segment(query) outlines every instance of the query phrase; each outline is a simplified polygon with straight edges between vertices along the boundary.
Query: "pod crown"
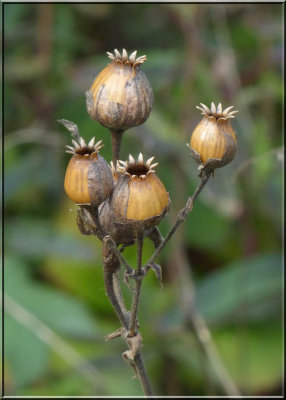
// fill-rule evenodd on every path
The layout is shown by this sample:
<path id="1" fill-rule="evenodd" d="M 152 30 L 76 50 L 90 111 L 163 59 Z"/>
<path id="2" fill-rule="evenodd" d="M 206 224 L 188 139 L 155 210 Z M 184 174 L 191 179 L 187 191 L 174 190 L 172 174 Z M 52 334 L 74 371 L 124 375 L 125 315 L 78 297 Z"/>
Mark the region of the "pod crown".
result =
<path id="1" fill-rule="evenodd" d="M 104 145 L 102 145 L 102 140 L 99 141 L 95 143 L 95 137 L 92 138 L 87 144 L 83 138 L 82 137 L 78 137 L 76 141 L 75 139 L 72 140 L 73 146 L 70 146 L 66 145 L 66 153 L 75 154 L 80 154 L 84 155 L 87 154 L 87 155 L 91 154 L 95 152 L 98 153 L 99 151 Z"/>
<path id="2" fill-rule="evenodd" d="M 107 52 L 108 57 L 114 61 L 123 63 L 127 65 L 136 66 L 141 64 L 144 63 L 147 59 L 146 55 L 141 56 L 137 58 L 136 59 L 137 51 L 137 50 L 134 51 L 128 56 L 126 49 L 122 49 L 122 54 L 116 49 L 114 49 L 114 54 L 110 52 Z"/>
<path id="3" fill-rule="evenodd" d="M 217 119 L 221 118 L 226 119 L 235 118 L 235 114 L 239 112 L 231 109 L 235 106 L 230 106 L 224 109 L 223 111 L 222 106 L 220 102 L 217 107 L 215 105 L 213 101 L 211 104 L 210 110 L 205 104 L 201 103 L 200 102 L 200 106 L 196 106 L 197 110 L 198 108 L 202 113 L 202 115 L 211 116 L 216 118 Z"/>
<path id="4" fill-rule="evenodd" d="M 129 156 L 129 160 L 127 161 L 123 161 L 119 160 L 117 165 L 116 168 L 118 172 L 122 175 L 128 176 L 129 177 L 133 179 L 137 178 L 141 179 L 145 179 L 148 174 L 155 173 L 155 172 L 154 168 L 159 164 L 157 163 L 152 163 L 155 157 L 154 156 L 150 158 L 145 162 L 144 161 L 143 155 L 141 152 L 138 156 L 137 162 L 131 154 Z"/>

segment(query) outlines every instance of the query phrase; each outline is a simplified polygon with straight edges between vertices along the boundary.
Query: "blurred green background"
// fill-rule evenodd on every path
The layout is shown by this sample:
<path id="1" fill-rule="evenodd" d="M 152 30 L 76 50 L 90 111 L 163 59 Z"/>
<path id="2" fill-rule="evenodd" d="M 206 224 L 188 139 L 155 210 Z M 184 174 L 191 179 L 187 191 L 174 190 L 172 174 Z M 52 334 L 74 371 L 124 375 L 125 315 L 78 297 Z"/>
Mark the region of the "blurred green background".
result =
<path id="1" fill-rule="evenodd" d="M 120 159 L 142 152 L 147 158 L 154 155 L 159 163 L 157 173 L 169 191 L 172 202 L 171 212 L 159 227 L 164 235 L 198 182 L 197 166 L 190 156 L 186 145 L 195 126 L 201 117 L 196 105 L 222 102 L 224 108 L 232 104 L 240 112 L 232 124 L 238 136 L 238 153 L 231 164 L 217 171 L 195 204 L 193 212 L 158 259 L 162 266 L 164 287 L 161 291 L 152 271 L 144 281 L 139 312 L 140 327 L 144 342 L 143 353 L 155 392 L 159 395 L 224 395 L 217 373 L 199 344 L 189 319 L 194 295 L 197 309 L 208 325 L 220 356 L 231 377 L 243 395 L 281 395 L 282 376 L 282 164 L 283 160 L 282 117 L 282 100 L 283 4 L 3 4 L 4 19 L 5 214 L 5 378 L 5 395 L 46 396 L 95 395 L 142 395 L 140 385 L 121 355 L 127 345 L 120 339 L 105 343 L 104 337 L 120 326 L 105 293 L 101 262 L 101 245 L 97 239 L 80 235 L 76 223 L 76 207 L 64 194 L 63 181 L 69 157 L 64 151 L 65 144 L 70 144 L 70 135 L 56 120 L 63 118 L 74 121 L 85 139 L 103 139 L 105 146 L 101 154 L 111 161 L 111 143 L 109 131 L 92 120 L 87 114 L 84 93 L 91 85 L 94 78 L 108 62 L 105 52 L 124 48 L 149 58 L 142 67 L 153 88 L 155 101 L 153 111 L 145 124 L 125 132 Z M 130 263 L 136 260 L 136 248 L 128 248 L 125 253 Z M 151 241 L 145 239 L 144 261 L 152 254 Z M 124 285 L 124 294 L 128 305 L 131 299 L 130 290 Z"/>

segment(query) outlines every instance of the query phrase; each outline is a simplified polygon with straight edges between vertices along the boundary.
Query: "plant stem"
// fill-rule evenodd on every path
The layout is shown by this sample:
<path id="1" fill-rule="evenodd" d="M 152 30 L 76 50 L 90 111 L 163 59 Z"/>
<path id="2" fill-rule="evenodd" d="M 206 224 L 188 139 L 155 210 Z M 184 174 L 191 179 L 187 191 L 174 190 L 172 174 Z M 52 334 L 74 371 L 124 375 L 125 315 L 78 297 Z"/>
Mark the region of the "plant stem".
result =
<path id="1" fill-rule="evenodd" d="M 122 307 L 123 299 L 119 299 L 118 295 L 114 288 L 114 276 L 120 268 L 120 263 L 118 259 L 112 250 L 108 246 L 104 241 L 103 244 L 103 249 L 102 247 L 103 255 L 104 278 L 106 293 L 120 321 L 122 325 L 126 329 L 128 329 L 128 319 L 125 311 Z"/>
<path id="2" fill-rule="evenodd" d="M 120 154 L 121 143 L 122 139 L 123 131 L 110 129 L 112 141 L 112 156 L 113 162 L 115 167 L 116 165 L 117 160 L 119 160 Z"/>
<path id="3" fill-rule="evenodd" d="M 156 250 L 158 247 L 164 239 L 163 238 L 157 226 L 153 228 L 153 229 L 148 236 L 148 237 L 153 243 Z"/>
<path id="4" fill-rule="evenodd" d="M 120 306 L 124 314 L 128 324 L 129 320 L 129 312 L 128 312 L 124 301 L 119 278 L 118 272 L 117 272 L 113 274 L 113 286 L 115 294 L 118 300 Z"/>
<path id="5" fill-rule="evenodd" d="M 129 273 L 133 273 L 133 269 L 129 264 L 122 254 L 118 249 L 115 242 L 114 241 L 110 235 L 106 234 L 106 235 L 103 240 L 104 241 L 108 243 L 109 243 L 109 245 L 114 251 L 121 262 L 125 267 Z"/>
<path id="6" fill-rule="evenodd" d="M 133 270 L 119 251 L 114 241 L 102 227 L 99 220 L 98 207 L 88 208 L 88 209 L 97 228 L 97 234 L 103 243 L 103 255 L 104 279 L 107 295 L 124 329 L 128 332 L 129 324 L 129 317 L 121 291 L 120 285 L 117 274 L 120 268 L 120 263 L 121 257 L 131 271 Z M 132 362 L 139 378 L 143 391 L 146 396 L 152 396 L 153 394 L 150 382 L 142 357 L 140 348 L 139 347 Z M 138 240 L 138 253 L 137 262 L 138 270 L 141 276 L 143 238 L 142 234 Z M 140 286 L 137 292 L 139 297 L 135 301 L 132 326 L 136 327 L 134 330 L 135 332 L 137 327 L 136 320 L 138 304 L 142 279 L 135 281 L 140 282 Z M 126 341 L 131 351 L 133 350 L 127 337 Z"/>
<path id="7" fill-rule="evenodd" d="M 116 244 L 112 241 L 113 246 L 110 248 L 106 241 L 103 240 L 108 234 L 103 228 L 100 223 L 99 216 L 98 207 L 87 206 L 83 206 L 89 213 L 96 227 L 96 234 L 101 241 L 103 241 L 103 249 L 102 247 L 103 254 L 104 274 L 104 278 L 106 290 L 107 295 L 121 322 L 126 329 L 128 326 L 128 315 L 123 298 L 117 273 L 120 268 L 120 261 L 118 258 L 117 253 L 121 254 L 120 253 L 117 248 Z M 117 252 L 115 250 L 116 248 Z"/>
<path id="8" fill-rule="evenodd" d="M 138 236 L 137 245 L 137 268 L 135 280 L 135 287 L 133 295 L 131 310 L 130 322 L 129 331 L 129 336 L 133 336 L 136 335 L 137 331 L 137 316 L 138 306 L 141 289 L 142 282 L 143 278 L 142 271 L 141 266 L 142 268 L 142 261 L 143 239 L 143 235 Z"/>
<path id="9" fill-rule="evenodd" d="M 201 180 L 192 196 L 188 198 L 185 207 L 179 211 L 178 216 L 173 226 L 168 233 L 165 238 L 159 245 L 156 249 L 152 256 L 150 258 L 145 265 L 152 264 L 158 256 L 167 243 L 176 231 L 179 226 L 182 222 L 184 222 L 188 215 L 191 211 L 193 206 L 193 204 L 196 199 L 208 181 L 210 176 L 210 174 L 209 174 L 201 176 Z"/>
<path id="10" fill-rule="evenodd" d="M 119 296 L 119 291 L 121 295 L 121 290 L 118 290 L 118 286 L 119 282 L 114 279 L 117 277 L 117 272 L 120 267 L 120 262 L 117 257 L 117 256 L 108 245 L 106 240 L 104 240 L 103 245 L 104 278 L 107 295 L 125 331 L 128 332 L 129 324 L 129 318 L 122 296 Z M 142 357 L 140 348 L 137 348 L 135 356 L 131 364 L 135 369 L 141 384 L 143 392 L 147 396 L 152 396 L 153 394 L 150 382 Z M 137 325 L 136 323 L 136 319 L 140 289 L 139 287 L 137 300 L 132 302 L 137 305 L 132 306 L 133 314 L 133 321 L 131 325 L 135 327 L 134 331 L 136 332 Z M 140 265 L 140 273 L 141 271 L 141 265 L 142 249 L 143 237 L 139 245 L 138 252 L 138 265 Z M 126 336 L 126 341 L 131 351 L 133 350 L 132 345 Z M 141 286 L 142 279 L 140 279 L 140 288 Z"/>
<path id="11" fill-rule="evenodd" d="M 145 396 L 149 396 L 149 397 L 154 395 L 153 392 L 149 378 L 142 358 L 141 352 L 135 356 L 134 361 L 136 368 L 137 373 Z"/>

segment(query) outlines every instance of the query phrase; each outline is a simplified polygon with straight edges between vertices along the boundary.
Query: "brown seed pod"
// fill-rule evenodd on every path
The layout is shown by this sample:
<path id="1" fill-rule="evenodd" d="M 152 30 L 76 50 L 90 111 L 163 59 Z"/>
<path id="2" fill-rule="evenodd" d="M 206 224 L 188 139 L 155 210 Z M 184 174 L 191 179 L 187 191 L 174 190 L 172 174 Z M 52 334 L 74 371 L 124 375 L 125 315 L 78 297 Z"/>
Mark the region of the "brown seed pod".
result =
<path id="1" fill-rule="evenodd" d="M 216 168 L 219 168 L 231 162 L 235 155 L 237 147 L 237 142 L 236 135 L 230 124 L 230 119 L 236 117 L 233 115 L 239 111 L 231 111 L 233 105 L 223 110 L 220 102 L 217 108 L 212 101 L 210 110 L 206 105 L 201 103 L 197 108 L 202 112 L 203 118 L 195 128 L 191 136 L 190 145 L 191 154 L 200 165 L 199 168 L 205 170 L 212 171 Z"/>
<path id="2" fill-rule="evenodd" d="M 113 177 L 114 183 L 115 184 L 116 184 L 120 175 L 120 170 L 119 172 L 120 165 L 118 161 L 118 159 L 115 166 L 112 160 L 110 163 L 110 165 Z"/>
<path id="3" fill-rule="evenodd" d="M 170 203 L 169 195 L 164 186 L 155 173 L 154 169 L 158 163 L 152 164 L 154 157 L 151 158 L 144 163 L 142 154 L 140 152 L 137 163 L 130 154 L 128 162 L 118 161 L 122 166 L 118 168 L 121 174 L 110 198 L 110 206 L 115 222 L 129 229 L 130 233 L 130 238 L 134 239 L 139 234 L 148 234 L 152 228 L 160 223 L 161 219 L 165 216 L 168 211 Z"/>
<path id="4" fill-rule="evenodd" d="M 99 220 L 102 227 L 113 239 L 117 245 L 121 244 L 128 245 L 133 244 L 135 239 L 136 239 L 136 235 L 134 236 L 133 230 L 128 226 L 124 224 L 116 222 L 113 217 L 112 211 L 110 205 L 109 199 L 106 199 L 99 207 Z"/>
<path id="5" fill-rule="evenodd" d="M 111 170 L 107 162 L 99 153 L 99 151 L 102 146 L 100 141 L 94 144 L 96 138 L 92 138 L 88 144 L 86 144 L 83 138 L 79 136 L 77 136 L 78 142 L 76 140 L 72 140 L 74 147 L 70 146 L 67 146 L 67 153 L 71 153 L 73 155 L 69 162 L 66 172 L 64 186 L 67 195 L 77 204 L 86 204 L 94 206 L 100 205 L 110 194 L 114 186 L 113 178 Z"/>
<path id="6" fill-rule="evenodd" d="M 122 52 L 122 56 L 116 48 L 113 54 L 107 51 L 108 57 L 113 60 L 107 67 L 103 69 L 95 79 L 90 89 L 86 94 L 87 110 L 91 117 L 106 127 L 112 129 L 119 131 L 123 131 L 127 129 L 141 124 L 146 121 L 151 111 L 153 104 L 153 96 L 152 89 L 146 76 L 140 69 L 140 65 L 146 60 L 146 56 L 136 57 L 137 50 L 129 56 L 124 48 Z"/>

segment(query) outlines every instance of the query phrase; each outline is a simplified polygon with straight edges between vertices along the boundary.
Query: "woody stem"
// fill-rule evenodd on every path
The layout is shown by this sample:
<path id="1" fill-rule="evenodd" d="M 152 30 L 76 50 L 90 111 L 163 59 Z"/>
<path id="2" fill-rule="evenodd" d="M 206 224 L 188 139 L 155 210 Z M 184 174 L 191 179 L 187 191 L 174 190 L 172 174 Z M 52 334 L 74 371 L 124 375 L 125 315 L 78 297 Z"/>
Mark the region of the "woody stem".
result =
<path id="1" fill-rule="evenodd" d="M 133 295 L 131 310 L 130 322 L 129 329 L 129 336 L 132 336 L 136 335 L 137 331 L 137 315 L 139 300 L 141 289 L 142 281 L 144 276 L 142 273 L 142 261 L 143 239 L 143 235 L 138 236 L 137 245 L 137 269 L 135 275 L 135 287 Z"/>
<path id="2" fill-rule="evenodd" d="M 122 139 L 123 131 L 119 130 L 110 129 L 112 141 L 112 157 L 114 165 L 116 166 L 117 159 L 118 160 L 119 160 L 121 144 Z"/>
<path id="3" fill-rule="evenodd" d="M 97 228 L 97 235 L 103 243 L 103 250 L 104 279 L 107 295 L 124 329 L 129 329 L 129 316 L 122 295 L 120 285 L 117 274 L 120 268 L 120 261 L 126 262 L 126 266 L 129 271 L 132 269 L 121 254 L 118 249 L 114 241 L 103 228 L 100 223 L 98 209 L 98 207 L 87 207 Z M 133 362 L 141 384 L 145 396 L 152 396 L 153 393 L 151 385 L 143 360 L 140 347 L 134 358 Z M 137 325 L 136 320 L 138 304 L 142 280 L 136 281 L 141 283 L 136 290 L 136 294 L 133 308 L 133 320 L 132 324 L 135 328 L 132 330 L 136 333 L 136 329 Z M 138 270 L 141 275 L 143 239 L 142 234 L 138 241 L 138 253 L 137 262 Z M 130 346 L 127 339 L 127 344 Z"/>
<path id="4" fill-rule="evenodd" d="M 201 176 L 201 180 L 192 196 L 188 198 L 185 207 L 179 211 L 178 216 L 174 224 L 166 236 L 164 240 L 162 240 L 158 247 L 157 247 L 155 251 L 148 261 L 147 260 L 146 266 L 152 264 L 158 256 L 167 243 L 176 231 L 182 222 L 184 222 L 188 215 L 192 210 L 193 204 L 196 199 L 208 181 L 210 176 L 210 172 Z"/>
<path id="5" fill-rule="evenodd" d="M 103 243 L 103 256 L 104 272 L 104 276 L 106 291 L 111 303 L 117 314 L 123 326 L 127 329 L 128 323 L 128 313 L 126 308 L 121 290 L 118 274 L 120 267 L 120 260 L 117 258 L 120 253 L 117 248 L 116 244 L 108 235 L 100 223 L 98 206 L 92 207 L 88 205 L 84 205 L 85 209 L 89 211 L 91 217 L 96 227 L 96 234 Z M 110 246 L 106 240 L 103 239 L 108 236 L 112 242 L 112 246 Z"/>

